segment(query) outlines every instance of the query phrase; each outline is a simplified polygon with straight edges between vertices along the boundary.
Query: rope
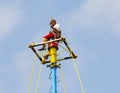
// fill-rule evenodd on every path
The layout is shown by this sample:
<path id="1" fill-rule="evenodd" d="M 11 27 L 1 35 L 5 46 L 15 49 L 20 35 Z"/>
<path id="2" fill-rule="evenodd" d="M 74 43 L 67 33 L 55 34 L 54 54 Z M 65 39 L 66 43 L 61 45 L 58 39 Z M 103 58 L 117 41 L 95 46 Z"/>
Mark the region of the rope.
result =
<path id="1" fill-rule="evenodd" d="M 32 84 L 33 77 L 35 68 L 36 62 L 36 57 L 34 55 L 34 62 L 32 66 L 32 71 L 30 76 L 30 80 L 28 88 L 28 93 L 30 93 L 30 91 Z"/>
<path id="2" fill-rule="evenodd" d="M 59 45 L 60 47 L 69 52 L 67 48 L 64 48 L 60 43 Z"/>
<path id="3" fill-rule="evenodd" d="M 74 67 L 79 81 L 82 92 L 83 93 L 85 93 L 83 86 L 82 81 L 80 77 L 80 76 L 78 69 L 77 64 L 74 59 Z"/>
<path id="4" fill-rule="evenodd" d="M 38 79 L 37 80 L 35 93 L 39 92 L 38 91 L 38 88 L 40 80 L 40 78 L 42 70 L 42 64 L 40 64 L 40 67 L 38 75 Z"/>
<path id="5" fill-rule="evenodd" d="M 77 75 L 79 81 L 80 87 L 82 91 L 82 93 L 85 93 L 85 91 L 83 87 L 82 81 L 80 77 L 79 71 L 77 65 L 77 64 L 73 56 L 72 56 L 72 53 L 69 54 L 73 57 L 72 58 L 72 61 L 73 59 L 75 71 Z M 70 51 L 71 51 L 71 50 L 70 49 Z"/>
<path id="6" fill-rule="evenodd" d="M 58 56 L 67 50 L 63 50 L 56 55 Z"/>
<path id="7" fill-rule="evenodd" d="M 34 57 L 34 62 L 32 66 L 32 71 L 30 76 L 30 80 L 28 88 L 28 93 L 30 93 L 31 88 L 32 84 L 33 77 L 36 63 L 36 54 Z M 39 92 L 38 91 L 38 88 L 40 80 L 40 76 L 42 71 L 42 64 L 40 64 L 40 69 L 39 70 L 38 77 L 36 85 L 35 93 Z"/>
<path id="8" fill-rule="evenodd" d="M 82 93 L 85 93 L 83 86 L 82 81 L 80 77 L 79 71 L 77 65 L 76 61 L 75 61 L 73 56 L 72 55 L 72 53 L 69 54 L 71 55 L 73 60 L 74 64 L 75 71 L 77 75 L 79 81 L 80 87 L 82 91 Z M 63 47 L 59 44 L 59 46 L 63 48 L 63 49 L 67 51 L 67 49 Z M 64 93 L 66 93 L 66 87 L 64 85 Z M 62 77 L 62 83 L 64 81 L 64 77 Z M 60 72 L 62 73 L 61 70 Z M 71 52 L 71 49 L 70 50 Z M 59 52 L 59 54 L 60 54 L 60 53 Z"/>
<path id="9" fill-rule="evenodd" d="M 36 85 L 35 93 L 39 92 L 38 91 L 38 90 L 40 79 L 41 74 L 42 70 L 42 64 L 40 64 L 40 69 L 39 70 L 38 77 Z M 47 52 L 45 51 L 43 51 L 42 54 L 42 56 Z M 39 53 L 38 53 L 39 55 L 41 54 Z"/>
<path id="10" fill-rule="evenodd" d="M 63 50 L 56 55 L 58 56 L 64 52 L 66 51 L 69 52 L 67 48 L 64 48 L 60 43 L 59 45 Z"/>
<path id="11" fill-rule="evenodd" d="M 60 70 L 62 81 L 63 86 L 64 90 L 64 93 L 67 93 L 66 84 L 65 83 L 64 76 L 61 68 Z"/>

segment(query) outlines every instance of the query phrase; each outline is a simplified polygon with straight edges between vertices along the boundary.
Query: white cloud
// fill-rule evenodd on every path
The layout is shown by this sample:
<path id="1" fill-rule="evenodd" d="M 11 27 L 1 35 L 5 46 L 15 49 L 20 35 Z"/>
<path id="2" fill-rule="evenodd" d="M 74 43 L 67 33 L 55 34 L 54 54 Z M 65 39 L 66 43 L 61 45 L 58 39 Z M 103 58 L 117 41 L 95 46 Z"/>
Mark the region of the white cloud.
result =
<path id="1" fill-rule="evenodd" d="M 5 38 L 8 34 L 12 33 L 14 29 L 18 24 L 20 21 L 22 17 L 22 13 L 20 9 L 19 10 L 20 4 L 21 3 L 16 2 L 12 3 L 8 2 L 1 2 L 0 5 L 1 6 L 0 9 L 0 39 L 1 39 Z"/>
<path id="2" fill-rule="evenodd" d="M 108 32 L 106 33 L 111 32 L 114 34 L 119 35 L 118 38 L 120 35 L 120 20 L 119 15 L 120 17 L 120 10 L 119 12 L 120 6 L 120 1 L 118 0 L 113 0 L 115 1 L 111 0 L 88 0 L 84 3 L 82 5 L 81 3 L 79 8 L 74 10 L 68 18 L 67 23 L 68 27 L 66 28 L 71 29 L 74 27 L 79 27 L 81 29 L 87 30 L 87 31 L 91 33 L 91 32 L 95 33 L 102 32 Z"/>

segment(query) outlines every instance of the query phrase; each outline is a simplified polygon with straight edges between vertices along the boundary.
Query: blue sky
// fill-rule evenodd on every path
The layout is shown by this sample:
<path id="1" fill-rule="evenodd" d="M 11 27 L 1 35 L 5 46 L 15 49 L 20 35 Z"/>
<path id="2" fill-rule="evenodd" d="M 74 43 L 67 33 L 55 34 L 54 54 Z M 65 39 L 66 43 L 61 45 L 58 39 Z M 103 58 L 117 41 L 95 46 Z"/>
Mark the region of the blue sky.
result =
<path id="1" fill-rule="evenodd" d="M 72 1 L 72 0 L 67 1 L 63 0 L 57 1 L 59 0 L 33 0 L 35 1 L 29 0 L 0 0 L 0 46 L 1 44 L 0 51 L 0 93 L 27 93 L 29 81 L 30 81 L 30 76 L 32 68 L 32 64 L 34 63 L 34 57 L 32 51 L 27 46 L 33 41 L 40 42 L 43 36 L 50 31 L 49 22 L 51 16 L 55 18 L 61 26 L 63 36 L 67 38 L 73 50 L 78 56 L 76 60 L 79 68 L 79 70 L 85 91 L 85 93 L 118 93 L 120 92 L 119 88 L 120 84 L 120 73 L 119 75 L 120 67 L 120 25 L 120 10 L 119 12 L 120 6 L 120 1 L 118 0 L 76 0 Z M 62 64 L 65 80 L 67 87 L 67 93 L 81 93 L 81 90 L 79 84 L 73 65 L 72 61 L 67 61 Z M 42 92 L 47 93 L 51 85 L 49 78 L 50 70 L 44 66 L 43 67 L 38 93 Z M 35 89 L 35 85 L 39 69 L 39 61 L 37 60 L 33 82 L 31 90 L 31 93 L 33 93 Z M 58 92 L 63 93 L 63 87 L 58 83 Z"/>

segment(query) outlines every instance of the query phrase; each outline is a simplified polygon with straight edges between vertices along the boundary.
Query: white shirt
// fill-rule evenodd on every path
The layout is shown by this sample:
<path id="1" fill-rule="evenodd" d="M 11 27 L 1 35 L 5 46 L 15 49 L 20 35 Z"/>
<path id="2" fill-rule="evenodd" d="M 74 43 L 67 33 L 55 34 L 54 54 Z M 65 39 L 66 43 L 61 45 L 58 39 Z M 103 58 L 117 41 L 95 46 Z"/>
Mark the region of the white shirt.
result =
<path id="1" fill-rule="evenodd" d="M 56 24 L 52 27 L 59 31 L 61 31 L 60 25 L 58 24 Z"/>

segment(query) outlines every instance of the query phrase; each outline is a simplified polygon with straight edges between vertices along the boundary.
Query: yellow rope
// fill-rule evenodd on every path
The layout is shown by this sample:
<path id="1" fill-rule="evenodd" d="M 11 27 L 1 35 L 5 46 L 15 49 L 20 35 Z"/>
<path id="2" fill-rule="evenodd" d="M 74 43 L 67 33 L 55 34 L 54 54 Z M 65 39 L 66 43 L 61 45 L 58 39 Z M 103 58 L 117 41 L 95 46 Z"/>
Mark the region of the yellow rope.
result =
<path id="1" fill-rule="evenodd" d="M 58 56 L 67 50 L 63 50 L 56 55 Z"/>
<path id="2" fill-rule="evenodd" d="M 38 79 L 37 80 L 35 93 L 39 92 L 38 91 L 38 88 L 40 80 L 40 78 L 42 70 L 42 64 L 40 64 L 40 67 L 38 75 Z"/>
<path id="3" fill-rule="evenodd" d="M 77 75 L 79 81 L 80 87 L 82 91 L 82 93 L 85 93 L 83 86 L 82 81 L 80 77 L 79 71 L 77 65 L 76 61 L 75 61 L 73 56 L 72 55 L 72 53 L 69 54 L 71 55 L 73 60 L 74 64 L 75 71 Z M 67 51 L 66 49 L 61 46 L 61 47 Z M 64 91 L 65 93 L 65 89 L 64 87 Z M 70 49 L 70 51 L 71 51 L 71 50 Z"/>
<path id="4" fill-rule="evenodd" d="M 73 56 L 72 55 L 72 53 L 70 53 L 72 57 L 73 63 L 74 61 L 74 65 L 75 71 L 77 75 L 79 81 L 80 87 L 82 91 L 82 93 L 85 93 L 85 91 L 83 87 L 82 81 L 80 77 L 79 71 L 77 65 L 77 64 Z M 70 51 L 71 51 L 71 50 L 70 49 Z"/>
<path id="5" fill-rule="evenodd" d="M 32 85 L 32 81 L 34 73 L 36 62 L 36 57 L 34 55 L 34 62 L 32 66 L 32 71 L 30 76 L 30 80 L 28 88 L 28 93 L 30 93 L 30 90 Z"/>
<path id="6" fill-rule="evenodd" d="M 64 52 L 66 51 L 69 52 L 67 48 L 65 48 L 61 45 L 59 43 L 59 45 L 63 50 L 58 53 L 57 56 L 58 56 Z"/>
<path id="7" fill-rule="evenodd" d="M 85 93 L 83 86 L 82 81 L 80 77 L 80 76 L 78 69 L 77 64 L 74 59 L 74 67 L 79 81 L 82 92 L 83 93 Z"/>
<path id="8" fill-rule="evenodd" d="M 40 69 L 39 70 L 38 77 L 36 85 L 35 93 L 39 92 L 38 91 L 38 88 L 40 80 L 40 78 L 42 70 L 42 64 L 40 64 Z M 42 54 L 42 56 L 47 52 L 45 51 L 43 51 Z M 39 55 L 41 54 L 39 53 L 38 53 Z"/>
<path id="9" fill-rule="evenodd" d="M 63 86 L 64 90 L 64 93 L 67 93 L 66 84 L 65 83 L 64 76 L 61 68 L 60 70 L 62 81 Z"/>
<path id="10" fill-rule="evenodd" d="M 68 49 L 63 47 L 63 46 L 59 44 L 60 47 L 69 52 Z"/>
<path id="11" fill-rule="evenodd" d="M 36 63 L 36 56 L 35 54 L 34 61 L 34 62 L 32 66 L 32 71 L 30 76 L 30 80 L 28 88 L 28 93 L 30 93 L 31 88 L 32 84 L 33 77 Z M 38 77 L 36 85 L 35 93 L 39 92 L 38 91 L 38 88 L 40 80 L 40 76 L 42 71 L 42 64 L 40 64 L 40 69 L 39 70 Z"/>

